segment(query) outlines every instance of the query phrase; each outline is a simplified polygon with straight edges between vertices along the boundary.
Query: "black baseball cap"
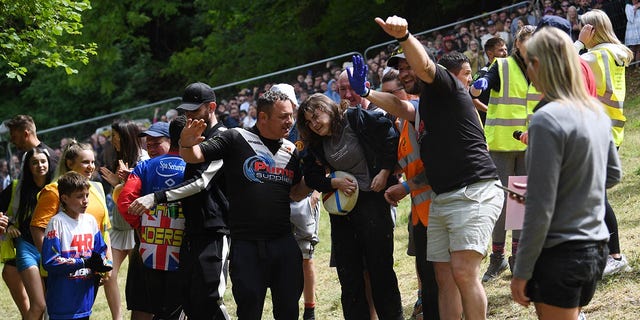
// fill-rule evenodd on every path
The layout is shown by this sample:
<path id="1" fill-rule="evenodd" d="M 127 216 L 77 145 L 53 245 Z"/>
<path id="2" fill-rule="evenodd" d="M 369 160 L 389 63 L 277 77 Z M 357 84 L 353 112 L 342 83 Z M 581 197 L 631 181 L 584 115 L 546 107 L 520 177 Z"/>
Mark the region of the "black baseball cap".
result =
<path id="1" fill-rule="evenodd" d="M 192 111 L 198 109 L 201 104 L 209 102 L 215 102 L 216 98 L 214 90 L 208 85 L 204 83 L 200 82 L 196 82 L 191 84 L 186 87 L 182 99 L 182 103 L 176 108 L 188 111 Z"/>
<path id="2" fill-rule="evenodd" d="M 397 46 L 393 51 L 387 61 L 387 66 L 390 67 L 397 69 L 397 64 L 398 66 L 399 59 L 406 59 L 403 49 L 401 46 Z M 432 61 L 436 61 L 435 58 L 427 47 L 423 45 L 424 50 L 426 51 L 429 57 Z"/>

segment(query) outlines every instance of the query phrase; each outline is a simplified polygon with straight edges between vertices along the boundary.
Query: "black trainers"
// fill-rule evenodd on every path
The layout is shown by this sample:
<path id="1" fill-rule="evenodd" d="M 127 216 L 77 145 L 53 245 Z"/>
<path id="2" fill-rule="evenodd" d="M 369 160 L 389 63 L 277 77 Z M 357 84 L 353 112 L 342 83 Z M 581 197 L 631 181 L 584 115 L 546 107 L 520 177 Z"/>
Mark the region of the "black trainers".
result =
<path id="1" fill-rule="evenodd" d="M 303 320 L 315 320 L 315 308 L 305 308 L 304 311 L 303 316 Z"/>
<path id="2" fill-rule="evenodd" d="M 482 279 L 483 282 L 487 282 L 497 277 L 505 270 L 509 267 L 507 260 L 503 254 L 498 254 L 492 253 L 490 256 L 490 263 Z"/>

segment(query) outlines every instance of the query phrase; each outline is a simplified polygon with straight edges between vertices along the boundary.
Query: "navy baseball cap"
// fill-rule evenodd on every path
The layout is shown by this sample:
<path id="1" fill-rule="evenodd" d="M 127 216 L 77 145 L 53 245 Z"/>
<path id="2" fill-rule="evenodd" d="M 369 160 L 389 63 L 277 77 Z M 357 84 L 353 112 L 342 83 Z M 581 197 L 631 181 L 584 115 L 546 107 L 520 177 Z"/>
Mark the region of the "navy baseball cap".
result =
<path id="1" fill-rule="evenodd" d="M 547 26 L 555 27 L 561 30 L 570 35 L 571 31 L 571 26 L 570 22 L 566 19 L 559 16 L 551 15 L 544 15 L 540 20 L 536 27 L 536 31 L 541 29 Z"/>
<path id="2" fill-rule="evenodd" d="M 147 129 L 147 130 L 139 134 L 139 137 L 147 136 L 156 137 L 165 137 L 170 138 L 169 129 L 169 123 L 165 122 L 157 122 L 153 124 Z"/>
<path id="3" fill-rule="evenodd" d="M 215 102 L 216 98 L 214 90 L 208 85 L 200 82 L 196 82 L 191 84 L 186 87 L 182 99 L 182 103 L 176 108 L 188 111 L 192 111 L 198 109 L 200 105 L 204 103 L 211 102 Z"/>

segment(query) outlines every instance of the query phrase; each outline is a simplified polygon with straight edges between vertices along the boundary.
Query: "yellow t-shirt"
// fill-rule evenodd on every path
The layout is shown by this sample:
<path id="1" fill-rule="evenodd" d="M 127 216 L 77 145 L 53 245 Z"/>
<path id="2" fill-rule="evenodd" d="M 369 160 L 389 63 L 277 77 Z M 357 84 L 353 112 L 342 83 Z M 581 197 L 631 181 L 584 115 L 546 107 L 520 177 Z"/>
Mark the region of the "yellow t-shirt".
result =
<path id="1" fill-rule="evenodd" d="M 31 226 L 38 227 L 45 229 L 51 218 L 60 211 L 60 204 L 57 181 L 47 185 L 43 188 L 38 196 L 38 201 L 33 214 L 31 222 Z M 111 226 L 104 196 L 104 191 L 97 190 L 103 186 L 97 184 L 91 183 L 88 206 L 86 212 L 95 218 L 103 235 Z"/>

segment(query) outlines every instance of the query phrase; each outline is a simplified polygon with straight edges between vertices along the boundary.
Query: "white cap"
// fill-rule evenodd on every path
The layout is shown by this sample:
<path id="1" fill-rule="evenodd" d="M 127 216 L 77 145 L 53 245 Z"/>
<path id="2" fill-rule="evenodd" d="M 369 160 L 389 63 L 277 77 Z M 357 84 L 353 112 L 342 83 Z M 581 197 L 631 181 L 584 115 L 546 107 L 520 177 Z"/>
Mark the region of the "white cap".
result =
<path id="1" fill-rule="evenodd" d="M 285 83 L 274 84 L 270 89 L 272 91 L 281 92 L 285 94 L 286 94 L 296 107 L 296 109 L 299 105 L 298 100 L 297 100 L 293 86 L 290 85 Z"/>

